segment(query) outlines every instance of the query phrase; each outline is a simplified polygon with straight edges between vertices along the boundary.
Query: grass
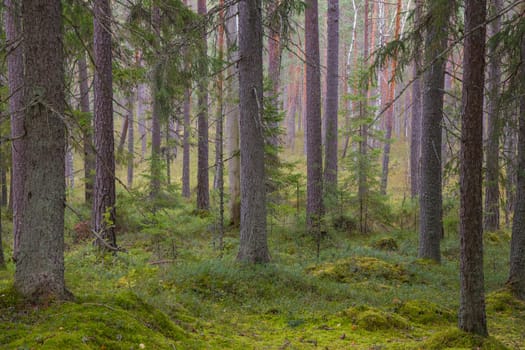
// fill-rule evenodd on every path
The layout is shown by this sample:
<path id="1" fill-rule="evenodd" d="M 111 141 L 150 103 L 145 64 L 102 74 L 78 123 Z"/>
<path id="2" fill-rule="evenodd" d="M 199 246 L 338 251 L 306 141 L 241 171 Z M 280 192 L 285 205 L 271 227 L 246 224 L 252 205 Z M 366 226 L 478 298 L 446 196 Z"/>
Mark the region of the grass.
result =
<path id="1" fill-rule="evenodd" d="M 415 207 L 401 196 L 390 197 L 393 222 L 389 226 L 374 225 L 376 232 L 365 236 L 327 226 L 318 257 L 315 240 L 304 233 L 304 218 L 295 215 L 294 210 L 273 217 L 269 238 L 271 264 L 254 266 L 240 264 L 235 261 L 238 245 L 238 230 L 231 229 L 225 233 L 223 253 L 216 251 L 216 234 L 209 229 L 214 215 L 201 217 L 192 213 L 192 204 L 176 198 L 178 205 L 151 215 L 139 199 L 121 193 L 119 215 L 121 225 L 118 240 L 127 253 L 101 256 L 88 242 L 74 243 L 70 232 L 79 219 L 69 212 L 67 220 L 66 282 L 76 299 L 72 302 L 54 303 L 38 307 L 24 303 L 12 288 L 14 269 L 12 262 L 0 275 L 0 349 L 446 349 L 525 349 L 525 304 L 515 299 L 503 289 L 508 267 L 509 233 L 504 231 L 485 235 L 485 266 L 488 324 L 491 337 L 485 339 L 462 333 L 456 329 L 459 294 L 459 238 L 454 230 L 448 230 L 442 243 L 443 261 L 440 265 L 417 259 L 417 235 L 412 220 L 403 220 L 413 216 Z M 391 188 L 402 188 L 403 166 L 392 168 Z M 452 210 L 449 214 L 450 228 L 458 217 Z M 10 247 L 9 234 L 4 245 Z M 395 147 L 392 154 L 403 153 Z"/>

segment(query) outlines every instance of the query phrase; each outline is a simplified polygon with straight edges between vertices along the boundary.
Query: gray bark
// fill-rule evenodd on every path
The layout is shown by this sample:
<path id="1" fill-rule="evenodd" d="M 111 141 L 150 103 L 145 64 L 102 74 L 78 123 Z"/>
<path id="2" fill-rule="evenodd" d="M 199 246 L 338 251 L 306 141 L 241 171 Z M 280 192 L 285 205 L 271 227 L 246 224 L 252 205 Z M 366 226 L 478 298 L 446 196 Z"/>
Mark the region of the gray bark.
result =
<path id="1" fill-rule="evenodd" d="M 487 109 L 487 116 L 488 120 L 487 125 L 486 164 L 485 189 L 484 228 L 485 231 L 494 231 L 499 229 L 499 213 L 500 209 L 499 202 L 500 198 L 499 185 L 499 140 L 501 132 L 499 113 L 499 88 L 501 81 L 501 77 L 500 60 L 495 49 L 491 49 L 488 54 L 490 58 L 487 69 L 488 70 L 487 85 L 488 94 Z M 490 10 L 493 15 L 499 13 L 503 5 L 501 0 L 490 0 Z M 501 23 L 501 19 L 498 15 L 495 20 L 490 23 L 490 27 L 491 35 L 495 35 L 500 31 Z"/>
<path id="2" fill-rule="evenodd" d="M 135 148 L 134 139 L 134 106 L 136 94 L 134 88 L 128 97 L 127 107 L 128 111 L 128 143 L 127 166 L 127 185 L 130 190 L 133 186 L 134 168 L 134 146 Z"/>
<path id="3" fill-rule="evenodd" d="M 324 177 L 326 189 L 333 192 L 337 186 L 338 154 L 338 108 L 339 98 L 338 94 L 339 80 L 339 0 L 328 0 L 327 31 L 328 38 L 327 57 L 326 89 L 325 110 L 325 162 Z"/>
<path id="4" fill-rule="evenodd" d="M 228 82 L 227 94 L 226 121 L 226 140 L 228 164 L 228 168 L 229 196 L 230 196 L 229 203 L 230 223 L 234 226 L 239 226 L 241 221 L 240 198 L 240 153 L 239 146 L 240 142 L 239 119 L 240 112 L 238 103 L 236 103 L 239 93 L 238 71 L 235 64 L 228 69 L 227 75 L 231 77 Z M 228 8 L 226 27 L 226 35 L 228 58 L 229 62 L 236 62 L 238 59 L 238 53 L 236 49 L 238 42 L 238 35 L 236 26 L 237 12 L 238 6 L 235 4 Z"/>
<path id="5" fill-rule="evenodd" d="M 86 115 L 89 115 L 89 123 L 83 127 L 83 142 L 84 162 L 85 202 L 87 203 L 91 203 L 93 199 L 93 189 L 95 169 L 95 156 L 93 143 L 92 118 L 90 108 L 89 94 L 88 71 L 85 54 L 82 54 L 78 61 L 79 69 L 79 79 L 80 101 L 80 111 Z"/>
<path id="6" fill-rule="evenodd" d="M 71 145 L 70 144 L 67 148 L 66 157 L 66 167 L 65 172 L 66 176 L 67 186 L 69 189 L 73 190 L 75 185 L 74 180 L 74 160 L 73 149 Z"/>
<path id="7" fill-rule="evenodd" d="M 512 231 L 509 276 L 507 284 L 515 295 L 525 301 L 525 93 L 525 66 L 520 64 L 519 80 L 521 84 L 520 89 L 520 107 L 519 120 L 518 143 L 518 156 L 517 191 Z M 521 38 L 521 60 L 525 60 L 525 37 Z"/>
<path id="8" fill-rule="evenodd" d="M 197 209 L 202 210 L 209 210 L 210 203 L 209 194 L 209 167 L 208 160 L 209 156 L 208 135 L 208 110 L 207 71 L 207 65 L 204 61 L 201 68 L 201 77 L 199 82 L 198 95 L 198 113 L 197 117 L 198 121 L 198 156 L 197 179 Z M 207 38 L 206 31 L 203 27 L 201 35 L 202 39 L 202 55 L 207 56 Z M 203 16 L 207 14 L 206 4 L 206 0 L 198 0 L 198 13 Z"/>
<path id="9" fill-rule="evenodd" d="M 151 162 L 150 167 L 151 175 L 150 186 L 150 195 L 152 199 L 156 199 L 159 195 L 161 184 L 161 135 L 160 116 L 161 112 L 160 95 L 161 93 L 159 84 L 162 79 L 161 76 L 163 74 L 161 64 L 160 62 L 155 62 L 152 73 L 152 87 L 151 85 L 152 97 L 151 134 Z M 156 6 L 153 6 L 151 18 L 153 30 L 155 33 L 157 40 L 157 51 L 159 49 L 161 17 L 160 9 Z"/>
<path id="10" fill-rule="evenodd" d="M 483 122 L 483 98 L 485 55 L 485 34 L 486 0 L 466 0 L 465 5 L 465 32 L 470 34 L 465 37 L 464 45 L 462 101 L 462 120 L 460 159 L 460 287 L 459 328 L 464 331 L 486 336 L 488 335 L 486 320 L 484 292 L 483 255 L 482 200 Z"/>
<path id="11" fill-rule="evenodd" d="M 424 64 L 428 67 L 423 76 L 423 85 L 421 145 L 420 214 L 419 242 L 418 257 L 426 259 L 430 259 L 440 263 L 441 258 L 440 245 L 443 229 L 442 220 L 442 169 L 441 156 L 444 87 L 445 67 L 446 57 L 441 56 L 447 45 L 447 39 L 450 5 L 438 0 L 429 3 L 427 11 L 431 20 L 427 28 L 425 40 L 425 51 Z"/>
<path id="12" fill-rule="evenodd" d="M 109 0 L 94 0 L 94 58 L 95 64 L 94 87 L 94 133 L 96 158 L 93 209 L 92 214 L 92 229 L 111 246 L 116 247 L 115 222 L 115 204 L 116 200 L 115 189 L 115 171 L 114 138 L 112 73 L 111 30 L 111 11 Z M 105 249 L 106 244 L 97 239 L 96 243 L 101 249 Z"/>
<path id="13" fill-rule="evenodd" d="M 239 53 L 240 59 L 238 64 L 239 76 L 239 88 L 241 171 L 241 214 L 239 251 L 237 257 L 239 261 L 254 263 L 265 263 L 269 261 L 266 226 L 266 199 L 263 122 L 262 116 L 263 96 L 263 84 L 262 39 L 263 35 L 262 24 L 261 4 L 259 0 L 245 0 L 238 3 L 239 15 Z"/>
<path id="14" fill-rule="evenodd" d="M 189 88 L 186 88 L 184 92 L 184 104 L 183 108 L 184 120 L 183 148 L 183 158 L 182 181 L 182 194 L 184 198 L 189 198 L 191 194 L 190 185 L 190 147 L 191 127 L 190 110 L 191 106 L 190 95 L 191 93 Z"/>
<path id="15" fill-rule="evenodd" d="M 6 36 L 6 43 L 9 53 L 7 56 L 7 64 L 8 70 L 7 74 L 9 89 L 9 109 L 11 116 L 12 158 L 11 190 L 12 196 L 10 196 L 13 213 L 13 257 L 15 261 L 18 253 L 21 219 L 21 214 L 23 211 L 23 180 L 25 177 L 25 163 L 22 161 L 25 157 L 25 143 L 21 137 L 25 134 L 23 111 L 24 107 L 23 100 L 23 48 L 21 38 L 20 13 L 20 1 L 4 0 L 5 11 L 4 14 L 4 20 Z"/>
<path id="16" fill-rule="evenodd" d="M 138 131 L 140 139 L 141 145 L 141 158 L 144 159 L 147 151 L 147 130 L 146 126 L 145 113 L 144 102 L 146 98 L 145 88 L 145 84 L 139 83 L 137 89 L 137 117 Z"/>
<path id="17" fill-rule="evenodd" d="M 23 200 L 20 226 L 19 249 L 16 259 L 15 288 L 25 297 L 36 302 L 42 302 L 52 299 L 64 299 L 70 296 L 65 287 L 64 270 L 64 219 L 66 130 L 63 113 L 65 108 L 64 64 L 62 36 L 61 3 L 57 0 L 22 0 L 22 23 L 24 42 L 24 106 L 24 124 L 26 133 L 22 140 L 26 147 L 23 161 L 26 165 L 22 196 Z"/>
<path id="18" fill-rule="evenodd" d="M 321 97 L 319 41 L 318 12 L 318 5 L 317 0 L 306 0 L 305 21 L 305 44 L 306 66 L 306 136 L 307 152 L 307 206 L 306 210 L 307 220 L 307 225 L 309 230 L 318 230 L 321 217 L 323 213 L 322 155 L 321 114 Z"/>
<path id="19" fill-rule="evenodd" d="M 421 110 L 422 106 L 421 95 L 421 79 L 418 77 L 421 69 L 421 60 L 419 55 L 414 56 L 413 71 L 414 81 L 412 87 L 412 98 L 411 121 L 410 152 L 410 173 L 411 197 L 414 198 L 420 194 L 420 166 L 421 144 Z M 419 29 L 423 5 L 422 0 L 416 0 L 415 19 L 415 27 Z"/>

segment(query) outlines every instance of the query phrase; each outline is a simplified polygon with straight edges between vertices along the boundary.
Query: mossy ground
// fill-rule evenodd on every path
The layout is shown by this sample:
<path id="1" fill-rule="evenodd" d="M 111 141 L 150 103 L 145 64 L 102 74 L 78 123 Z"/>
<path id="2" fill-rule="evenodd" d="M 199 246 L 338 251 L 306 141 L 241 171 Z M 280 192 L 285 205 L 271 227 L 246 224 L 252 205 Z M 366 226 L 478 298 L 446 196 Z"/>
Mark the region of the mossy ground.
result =
<path id="1" fill-rule="evenodd" d="M 467 335 L 456 330 L 459 293 L 458 261 L 459 241 L 456 233 L 447 231 L 442 243 L 443 263 L 438 265 L 417 259 L 417 236 L 410 220 L 394 223 L 387 229 L 365 236 L 330 229 L 322 239 L 318 257 L 315 240 L 304 233 L 304 220 L 292 210 L 284 216 L 272 218 L 269 235 L 272 263 L 262 266 L 241 265 L 234 261 L 238 246 L 238 230 L 232 229 L 225 234 L 223 253 L 217 250 L 217 233 L 209 229 L 215 217 L 192 215 L 192 204 L 181 201 L 176 208 L 159 210 L 153 217 L 133 199 L 121 194 L 118 213 L 123 223 L 118 239 L 127 252 L 116 255 L 99 255 L 89 242 L 74 244 L 69 233 L 67 237 L 66 268 L 67 285 L 76 297 L 74 301 L 36 307 L 27 304 L 14 293 L 12 287 L 14 268 L 12 262 L 0 275 L 0 349 L 446 349 L 525 349 L 525 304 L 515 299 L 501 287 L 505 284 L 508 262 L 509 235 L 503 232 L 486 238 L 485 263 L 488 322 L 491 338 L 484 339 Z M 400 205 L 396 199 L 393 214 L 403 218 L 411 217 L 409 205 Z M 79 220 L 69 213 L 67 219 L 69 229 Z M 4 247 L 11 246 L 8 233 Z M 395 182 L 389 186 L 401 186 Z"/>

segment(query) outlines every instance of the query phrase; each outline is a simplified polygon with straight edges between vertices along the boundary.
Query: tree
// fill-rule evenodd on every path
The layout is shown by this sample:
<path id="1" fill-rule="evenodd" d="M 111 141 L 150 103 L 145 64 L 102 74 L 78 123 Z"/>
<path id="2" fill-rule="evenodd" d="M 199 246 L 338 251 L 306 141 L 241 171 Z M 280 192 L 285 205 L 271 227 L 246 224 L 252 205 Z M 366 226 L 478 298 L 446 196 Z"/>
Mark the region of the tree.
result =
<path id="1" fill-rule="evenodd" d="M 79 77 L 78 76 L 80 95 L 80 108 L 81 112 L 88 116 L 87 120 L 89 121 L 88 125 L 84 125 L 83 136 L 84 165 L 85 199 L 85 203 L 91 203 L 93 199 L 93 189 L 95 169 L 95 157 L 93 145 L 92 118 L 90 114 L 89 90 L 88 73 L 87 63 L 86 61 L 85 54 L 82 54 L 78 61 Z"/>
<path id="2" fill-rule="evenodd" d="M 127 107 L 128 133 L 128 144 L 127 167 L 127 186 L 131 189 L 133 184 L 134 170 L 134 109 L 134 105 L 136 93 L 135 89 L 131 89 L 127 98 Z"/>
<path id="3" fill-rule="evenodd" d="M 208 153 L 209 149 L 208 144 L 208 102 L 207 81 L 206 77 L 207 73 L 207 64 L 205 59 L 207 51 L 207 43 L 206 26 L 203 25 L 201 35 L 202 40 L 201 44 L 202 54 L 200 72 L 202 75 L 199 81 L 198 90 L 198 112 L 197 116 L 198 122 L 198 155 L 197 178 L 197 209 L 202 210 L 209 210 L 209 174 Z M 198 15 L 205 16 L 207 12 L 206 5 L 206 0 L 198 0 Z"/>
<path id="4" fill-rule="evenodd" d="M 240 138 L 241 160 L 241 205 L 240 244 L 237 259 L 244 262 L 257 263 L 265 263 L 269 261 L 266 226 L 266 203 L 264 134 L 263 119 L 263 86 L 262 39 L 263 35 L 261 13 L 261 5 L 259 0 L 246 0 L 238 3 L 239 15 L 238 25 L 239 31 L 239 59 L 238 64 L 239 80 Z"/>
<path id="5" fill-rule="evenodd" d="M 22 89 L 23 89 L 23 48 L 21 44 L 20 7 L 20 1 L 4 0 L 5 11 L 4 14 L 4 21 L 6 37 L 6 44 L 8 49 L 7 62 L 8 71 L 7 74 L 9 90 L 9 107 L 11 118 L 12 156 L 12 170 L 11 183 L 12 193 L 11 200 L 13 211 L 13 234 L 14 238 L 13 247 L 13 258 L 16 259 L 18 252 L 20 232 L 21 218 L 23 200 L 22 196 L 23 192 L 23 180 L 25 176 L 25 163 L 22 161 L 25 156 L 25 143 L 21 137 L 25 134 L 22 112 L 24 109 Z"/>
<path id="6" fill-rule="evenodd" d="M 152 73 L 152 87 L 151 85 L 152 97 L 151 132 L 152 137 L 151 142 L 151 166 L 150 195 L 152 199 L 156 199 L 159 195 L 161 183 L 161 128 L 160 121 L 162 108 L 161 103 L 162 86 L 161 83 L 163 71 L 162 60 L 160 49 L 161 31 L 161 9 L 153 3 L 151 11 L 151 23 L 153 31 L 155 34 L 155 40 L 154 47 L 156 55 L 160 57 L 154 64 Z"/>
<path id="7" fill-rule="evenodd" d="M 190 88 L 185 88 L 184 93 L 183 115 L 184 119 L 183 144 L 183 158 L 182 181 L 182 194 L 184 198 L 189 198 L 191 194 L 190 187 L 190 140 L 191 122 L 190 111 L 191 105 L 190 96 L 191 92 Z"/>
<path id="8" fill-rule="evenodd" d="M 486 0 L 466 0 L 465 5 L 465 30 L 463 68 L 462 105 L 462 118 L 460 160 L 460 291 L 459 329 L 484 336 L 488 335 L 486 320 L 484 294 L 482 204 L 482 172 L 483 150 L 482 138 L 483 132 L 483 93 L 484 81 Z"/>
<path id="9" fill-rule="evenodd" d="M 70 296 L 65 287 L 64 270 L 64 222 L 66 130 L 64 116 L 65 103 L 64 64 L 62 37 L 61 1 L 56 0 L 23 0 L 21 9 L 22 13 L 22 29 L 24 57 L 23 61 L 24 75 L 24 103 L 23 122 L 26 132 L 22 139 L 26 147 L 23 159 L 25 166 L 25 176 L 23 180 L 22 195 L 23 200 L 20 226 L 19 249 L 16 260 L 15 287 L 23 296 L 35 302 L 41 302 L 53 299 L 64 299 Z"/>
<path id="10" fill-rule="evenodd" d="M 113 108 L 112 72 L 111 31 L 111 10 L 109 0 L 95 0 L 93 5 L 94 17 L 94 61 L 95 65 L 94 86 L 94 132 L 96 159 L 92 217 L 92 229 L 101 237 L 96 239 L 96 245 L 104 249 L 107 245 L 116 248 L 115 221 L 115 174 Z"/>
<path id="11" fill-rule="evenodd" d="M 306 209 L 308 230 L 314 230 L 319 229 L 318 225 L 323 212 L 322 155 L 321 125 L 320 72 L 319 39 L 318 16 L 318 5 L 317 0 L 306 0 L 305 19 L 305 41 L 306 75 L 306 99 L 307 169 L 307 207 Z"/>
<path id="12" fill-rule="evenodd" d="M 420 175 L 420 171 L 421 137 L 421 80 L 419 76 L 421 68 L 421 60 L 420 55 L 415 55 L 413 63 L 413 72 L 414 80 L 412 88 L 411 130 L 410 145 L 410 175 L 411 195 L 412 199 L 419 195 Z M 416 0 L 415 8 L 414 27 L 416 31 L 416 45 L 420 45 L 421 41 L 420 37 L 421 17 L 422 9 L 423 5 L 422 0 Z"/>
<path id="13" fill-rule="evenodd" d="M 239 94 L 239 86 L 237 65 L 233 64 L 229 66 L 227 75 L 231 77 L 228 81 L 227 95 L 226 99 L 227 103 L 226 130 L 228 168 L 229 196 L 230 194 L 229 205 L 230 221 L 233 226 L 239 226 L 241 221 L 240 198 L 240 155 L 239 145 L 240 141 L 239 120 L 239 105 L 237 101 Z M 236 20 L 238 11 L 237 3 L 228 7 L 226 18 L 226 27 L 225 25 L 228 59 L 229 63 L 238 61 L 238 36 Z"/>
<path id="14" fill-rule="evenodd" d="M 497 48 L 494 44 L 489 53 L 490 58 L 487 69 L 488 73 L 487 80 L 487 133 L 486 156 L 485 197 L 484 222 L 484 227 L 485 231 L 496 231 L 499 227 L 499 213 L 500 209 L 499 202 L 500 198 L 499 187 L 499 140 L 501 132 L 500 120 L 499 115 L 500 111 L 499 104 L 499 87 L 501 83 L 501 71 L 500 66 L 501 62 L 497 53 Z M 497 16 L 490 24 L 491 35 L 495 35 L 500 31 L 501 23 L 501 17 L 498 15 L 503 6 L 502 0 L 490 0 L 490 6 L 491 16 Z"/>
<path id="15" fill-rule="evenodd" d="M 339 67 L 339 0 L 329 0 L 328 4 L 327 25 L 328 34 L 326 86 L 325 111 L 325 162 L 324 177 L 326 189 L 334 191 L 337 185 L 338 155 L 338 103 Z"/>
<path id="16" fill-rule="evenodd" d="M 451 6 L 449 1 L 439 0 L 433 0 L 428 3 L 427 14 L 429 20 L 426 28 L 424 62 L 426 69 L 423 76 L 424 91 L 422 103 L 421 157 L 420 212 L 419 245 L 418 254 L 419 258 L 430 259 L 440 263 L 441 258 L 440 245 L 443 230 L 442 221 L 442 182 L 441 155 L 444 83 L 446 57 L 444 53 L 447 43 L 448 24 Z"/>
<path id="17" fill-rule="evenodd" d="M 522 62 L 519 67 L 519 79 L 518 77 L 520 92 L 519 104 L 520 110 L 518 120 L 519 127 L 518 134 L 518 162 L 515 209 L 514 213 L 512 230 L 509 277 L 508 276 L 507 284 L 513 293 L 518 297 L 525 301 L 525 171 L 525 92 L 525 66 Z M 521 62 L 525 61 L 525 36 L 522 36 L 520 44 Z"/>

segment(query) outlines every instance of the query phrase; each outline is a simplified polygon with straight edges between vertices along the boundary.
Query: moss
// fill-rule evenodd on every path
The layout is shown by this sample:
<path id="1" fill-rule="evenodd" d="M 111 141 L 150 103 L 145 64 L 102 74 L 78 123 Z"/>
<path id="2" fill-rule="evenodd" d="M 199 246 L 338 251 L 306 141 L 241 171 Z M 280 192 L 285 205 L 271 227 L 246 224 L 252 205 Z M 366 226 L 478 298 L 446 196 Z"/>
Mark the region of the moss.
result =
<path id="1" fill-rule="evenodd" d="M 145 349 L 170 349 L 183 342 L 185 348 L 197 348 L 196 343 L 189 334 L 185 332 L 164 314 L 131 293 L 123 293 L 111 298 L 102 298 L 98 301 L 83 300 L 77 303 L 55 304 L 44 310 L 40 310 L 34 318 L 25 316 L 21 318 L 14 313 L 12 321 L 3 323 L 0 327 L 0 343 L 6 344 L 7 348 L 69 349 L 139 349 L 142 343 Z"/>
<path id="2" fill-rule="evenodd" d="M 355 324 L 363 330 L 372 331 L 395 329 L 409 329 L 410 327 L 409 323 L 401 316 L 378 309 L 365 306 L 358 307 L 353 307 L 345 310 L 344 315 L 349 318 L 351 322 Z"/>
<path id="3" fill-rule="evenodd" d="M 452 328 L 436 333 L 417 346 L 418 349 L 437 350 L 456 348 L 457 349 L 468 349 L 491 350 L 504 350 L 509 349 L 492 337 L 482 337 L 477 335 L 466 333 L 456 328 Z"/>
<path id="4" fill-rule="evenodd" d="M 504 289 L 488 294 L 486 298 L 487 311 L 492 312 L 511 313 L 515 311 L 525 311 L 525 302 L 518 299 L 514 297 L 510 291 L 506 289 Z"/>
<path id="5" fill-rule="evenodd" d="M 384 237 L 379 239 L 372 242 L 372 247 L 379 250 L 388 251 L 398 251 L 399 247 L 396 240 L 394 238 L 390 237 Z"/>
<path id="6" fill-rule="evenodd" d="M 342 259 L 332 263 L 326 263 L 308 268 L 307 272 L 315 276 L 341 282 L 348 283 L 365 278 L 382 278 L 388 280 L 395 280 L 405 282 L 409 281 L 409 274 L 406 269 L 399 265 L 395 265 L 379 259 L 371 257 L 353 257 L 351 258 Z"/>
<path id="7" fill-rule="evenodd" d="M 456 314 L 450 310 L 432 302 L 424 300 L 412 300 L 396 305 L 395 312 L 414 322 L 421 324 L 429 324 L 454 322 L 456 319 Z"/>

